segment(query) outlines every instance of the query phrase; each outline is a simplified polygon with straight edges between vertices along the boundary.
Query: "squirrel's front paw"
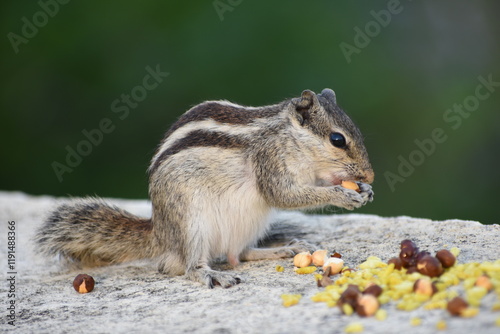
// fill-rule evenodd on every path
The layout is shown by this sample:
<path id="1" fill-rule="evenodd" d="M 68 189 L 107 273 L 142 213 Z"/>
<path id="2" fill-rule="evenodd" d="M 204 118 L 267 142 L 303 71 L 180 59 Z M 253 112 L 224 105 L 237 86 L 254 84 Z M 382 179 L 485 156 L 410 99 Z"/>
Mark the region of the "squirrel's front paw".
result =
<path id="1" fill-rule="evenodd" d="M 357 191 L 345 188 L 341 186 L 337 186 L 336 189 L 340 193 L 337 201 L 333 201 L 333 205 L 344 208 L 348 210 L 352 210 L 360 207 L 364 205 L 368 202 L 373 200 L 373 192 L 371 186 L 367 184 L 363 183 L 358 183 L 359 188 L 359 194 Z"/>
<path id="2" fill-rule="evenodd" d="M 373 201 L 374 193 L 371 186 L 369 184 L 358 182 L 360 183 L 357 183 L 360 189 L 360 192 L 359 192 L 362 197 L 364 201 L 363 205 L 367 203 L 367 202 L 371 202 Z"/>
<path id="3" fill-rule="evenodd" d="M 353 210 L 357 208 L 359 208 L 365 204 L 365 203 L 361 194 L 356 192 L 356 191 L 348 189 L 342 190 L 343 194 L 343 199 L 342 199 L 340 204 L 334 204 L 337 206 L 344 208 L 348 210 Z"/>

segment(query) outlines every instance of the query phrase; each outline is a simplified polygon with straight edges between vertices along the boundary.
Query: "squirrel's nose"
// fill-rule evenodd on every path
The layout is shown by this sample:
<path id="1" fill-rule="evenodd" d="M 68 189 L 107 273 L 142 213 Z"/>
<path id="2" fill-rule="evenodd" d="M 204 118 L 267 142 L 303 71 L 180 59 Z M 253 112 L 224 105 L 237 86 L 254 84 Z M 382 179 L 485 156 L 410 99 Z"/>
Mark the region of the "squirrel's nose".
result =
<path id="1" fill-rule="evenodd" d="M 360 181 L 367 183 L 367 184 L 371 184 L 374 180 L 374 172 L 372 168 L 369 168 L 364 170 L 364 174 L 362 180 Z"/>

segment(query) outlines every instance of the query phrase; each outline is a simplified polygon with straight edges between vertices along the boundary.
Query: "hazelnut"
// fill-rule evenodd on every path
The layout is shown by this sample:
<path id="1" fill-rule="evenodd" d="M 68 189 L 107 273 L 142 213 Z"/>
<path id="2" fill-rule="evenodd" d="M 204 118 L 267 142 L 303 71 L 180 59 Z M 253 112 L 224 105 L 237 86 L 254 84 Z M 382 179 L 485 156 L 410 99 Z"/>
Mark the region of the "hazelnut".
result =
<path id="1" fill-rule="evenodd" d="M 464 310 L 468 308 L 468 304 L 463 298 L 459 297 L 456 297 L 449 301 L 447 305 L 447 309 L 451 315 L 457 316 L 461 314 Z"/>
<path id="2" fill-rule="evenodd" d="M 414 284 L 413 289 L 415 293 L 417 293 L 425 295 L 430 296 L 434 295 L 437 291 L 437 289 L 435 285 L 431 280 L 427 279 L 418 279 Z"/>
<path id="3" fill-rule="evenodd" d="M 478 277 L 475 283 L 476 286 L 482 287 L 489 291 L 493 289 L 493 285 L 490 279 L 487 275 L 483 275 L 479 277 Z"/>
<path id="4" fill-rule="evenodd" d="M 376 297 L 378 297 L 382 294 L 383 290 L 379 285 L 375 284 L 371 284 L 371 285 L 364 289 L 363 294 L 370 294 Z"/>
<path id="5" fill-rule="evenodd" d="M 342 181 L 341 184 L 342 187 L 360 192 L 360 189 L 357 183 L 350 181 Z"/>
<path id="6" fill-rule="evenodd" d="M 443 267 L 443 268 L 447 268 L 451 267 L 455 264 L 456 260 L 456 257 L 449 251 L 445 249 L 441 249 L 443 250 L 439 250 L 436 254 L 436 257 L 441 263 Z"/>
<path id="7" fill-rule="evenodd" d="M 391 258 L 388 262 L 388 264 L 394 264 L 394 268 L 398 270 L 400 270 L 402 267 L 402 263 L 400 258 L 398 257 L 393 257 L 395 258 Z"/>
<path id="8" fill-rule="evenodd" d="M 325 261 L 328 257 L 328 251 L 326 250 L 316 250 L 312 255 L 312 262 L 315 266 L 322 267 Z"/>
<path id="9" fill-rule="evenodd" d="M 312 255 L 309 253 L 311 252 L 303 252 L 296 254 L 294 257 L 294 266 L 301 268 L 309 266 L 312 262 Z"/>
<path id="10" fill-rule="evenodd" d="M 407 268 L 414 265 L 416 261 L 415 262 L 415 257 L 418 253 L 419 251 L 417 246 L 410 240 L 405 240 L 401 242 L 401 244 L 400 259 L 404 268 Z"/>
<path id="11" fill-rule="evenodd" d="M 75 277 L 75 278 L 73 282 L 73 286 L 76 291 L 82 294 L 90 292 L 93 290 L 95 283 L 94 278 L 86 274 L 80 274 Z"/>
<path id="12" fill-rule="evenodd" d="M 417 264 L 417 270 L 422 274 L 431 277 L 436 277 L 440 276 L 443 272 L 443 268 L 441 262 L 434 257 L 429 255 L 425 255 L 425 256 L 421 258 L 419 262 Z"/>
<path id="13" fill-rule="evenodd" d="M 361 296 L 361 294 L 358 286 L 350 284 L 347 288 L 341 295 L 338 301 L 338 305 L 342 308 L 343 304 L 348 304 L 353 308 L 351 309 L 356 309 L 356 308 L 358 304 L 358 300 Z"/>
<path id="14" fill-rule="evenodd" d="M 419 251 L 414 257 L 415 263 L 416 263 L 422 258 L 427 255 L 431 255 L 430 252 L 426 251 Z"/>
<path id="15" fill-rule="evenodd" d="M 418 252 L 418 248 L 413 241 L 409 240 L 404 240 L 402 241 L 401 242 L 401 252 L 399 253 L 399 257 L 404 268 L 412 267 L 415 263 L 415 256 L 416 256 Z"/>
<path id="16" fill-rule="evenodd" d="M 410 247 L 410 248 L 417 249 L 417 248 L 416 244 L 412 241 L 408 239 L 404 239 L 400 244 L 400 248 L 402 251 L 402 249 Z"/>
<path id="17" fill-rule="evenodd" d="M 358 300 L 358 304 L 356 308 L 356 312 L 361 316 L 370 316 L 374 315 L 379 308 L 379 303 L 377 298 L 373 295 L 369 294 L 366 294 L 361 296 Z"/>
<path id="18" fill-rule="evenodd" d="M 335 257 L 331 257 L 326 260 L 323 266 L 323 271 L 326 271 L 327 267 L 330 267 L 330 275 L 334 275 L 340 273 L 344 265 L 344 261 L 341 259 Z"/>

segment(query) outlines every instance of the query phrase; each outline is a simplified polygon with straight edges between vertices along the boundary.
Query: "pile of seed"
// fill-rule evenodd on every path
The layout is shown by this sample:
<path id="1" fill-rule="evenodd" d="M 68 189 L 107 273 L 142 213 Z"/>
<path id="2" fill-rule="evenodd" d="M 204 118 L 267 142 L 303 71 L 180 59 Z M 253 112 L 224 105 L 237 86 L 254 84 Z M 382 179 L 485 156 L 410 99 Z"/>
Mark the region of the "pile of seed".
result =
<path id="1" fill-rule="evenodd" d="M 422 307 L 426 310 L 439 309 L 447 309 L 451 315 L 469 318 L 477 315 L 483 297 L 489 293 L 496 293 L 497 301 L 493 304 L 492 311 L 500 311 L 500 259 L 493 262 L 483 262 L 457 263 L 456 259 L 460 252 L 458 248 L 444 249 L 437 252 L 434 256 L 426 251 L 420 251 L 415 243 L 405 239 L 401 244 L 399 256 L 391 259 L 386 263 L 377 257 L 371 256 L 356 269 L 344 267 L 339 273 L 331 278 L 329 268 L 323 268 L 323 275 L 315 274 L 318 287 L 325 287 L 311 298 L 315 302 L 323 302 L 332 307 L 339 307 L 344 314 L 349 315 L 356 313 L 360 316 L 374 316 L 381 321 L 387 317 L 387 311 L 379 306 L 393 301 L 399 310 L 410 311 Z M 283 305 L 288 306 L 298 303 L 301 295 L 283 295 Z M 358 322 L 347 327 L 345 332 L 358 332 L 362 330 Z M 440 329 L 446 328 L 446 324 L 442 321 L 436 325 Z M 415 318 L 411 320 L 417 325 L 421 319 Z M 500 316 L 495 323 L 500 327 Z"/>

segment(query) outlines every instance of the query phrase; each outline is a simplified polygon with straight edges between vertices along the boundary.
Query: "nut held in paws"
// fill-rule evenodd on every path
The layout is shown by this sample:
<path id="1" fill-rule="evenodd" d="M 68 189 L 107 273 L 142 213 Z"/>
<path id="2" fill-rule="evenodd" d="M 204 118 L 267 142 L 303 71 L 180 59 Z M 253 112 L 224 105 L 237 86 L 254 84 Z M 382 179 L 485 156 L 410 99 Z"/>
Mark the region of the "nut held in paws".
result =
<path id="1" fill-rule="evenodd" d="M 347 181 L 342 181 L 341 184 L 342 187 L 360 192 L 360 188 L 359 187 L 355 182 Z"/>
<path id="2" fill-rule="evenodd" d="M 94 289 L 95 282 L 92 276 L 90 276 L 86 274 L 81 274 L 77 275 L 73 282 L 73 286 L 76 291 L 82 294 L 90 292 Z"/>

